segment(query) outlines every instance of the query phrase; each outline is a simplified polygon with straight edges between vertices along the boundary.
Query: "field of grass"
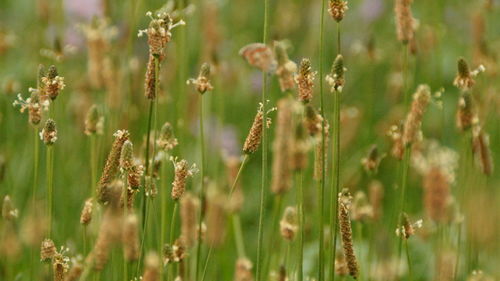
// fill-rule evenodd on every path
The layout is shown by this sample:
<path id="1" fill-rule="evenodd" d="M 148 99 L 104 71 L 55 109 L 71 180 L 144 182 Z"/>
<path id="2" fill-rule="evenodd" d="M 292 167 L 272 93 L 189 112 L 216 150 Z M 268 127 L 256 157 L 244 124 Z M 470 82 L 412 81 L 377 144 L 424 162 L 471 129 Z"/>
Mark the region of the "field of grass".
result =
<path id="1" fill-rule="evenodd" d="M 500 67 L 500 3 L 496 0 L 457 1 L 365 0 L 1 0 L 0 9 L 0 280 L 95 280 L 192 281 L 233 280 L 237 281 L 432 280 L 500 280 L 500 172 Z"/>

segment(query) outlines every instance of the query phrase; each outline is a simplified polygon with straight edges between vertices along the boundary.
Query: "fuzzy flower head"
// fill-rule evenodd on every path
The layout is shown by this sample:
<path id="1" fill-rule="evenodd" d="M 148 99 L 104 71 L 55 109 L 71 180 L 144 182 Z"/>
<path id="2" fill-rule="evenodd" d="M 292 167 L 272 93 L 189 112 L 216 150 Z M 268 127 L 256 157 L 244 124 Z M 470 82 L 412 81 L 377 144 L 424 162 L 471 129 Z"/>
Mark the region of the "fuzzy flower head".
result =
<path id="1" fill-rule="evenodd" d="M 52 145 L 56 142 L 57 138 L 57 134 L 56 123 L 52 119 L 48 119 L 46 122 L 44 127 L 40 133 L 40 139 L 47 145 Z"/>
<path id="2" fill-rule="evenodd" d="M 385 156 L 386 155 L 380 155 L 378 149 L 376 145 L 373 145 L 370 149 L 367 156 L 363 158 L 362 157 L 361 163 L 365 170 L 366 171 L 370 173 L 376 173 L 378 169 L 378 167 L 381 161 Z"/>
<path id="3" fill-rule="evenodd" d="M 20 106 L 20 112 L 22 113 L 27 110 L 29 117 L 29 122 L 34 126 L 38 125 L 42 118 L 42 110 L 48 110 L 49 102 L 48 100 L 43 101 L 40 96 L 39 91 L 36 89 L 30 88 L 29 90 L 31 94 L 29 98 L 25 99 L 22 98 L 21 94 L 18 94 L 17 99 L 13 102 L 13 106 Z"/>
<path id="4" fill-rule="evenodd" d="M 280 88 L 282 92 L 293 89 L 295 86 L 294 80 L 294 76 L 297 70 L 297 66 L 295 62 L 291 61 L 288 56 L 286 48 L 286 44 L 284 42 L 276 41 L 274 47 L 278 65 L 276 70 L 276 74 L 279 80 Z"/>
<path id="5" fill-rule="evenodd" d="M 44 89 L 45 95 L 46 93 L 51 100 L 55 100 L 59 94 L 61 90 L 63 90 L 65 87 L 64 81 L 64 77 L 59 76 L 58 73 L 57 68 L 53 65 L 51 66 L 50 66 L 46 76 L 42 77 L 42 81 Z"/>
<path id="6" fill-rule="evenodd" d="M 347 1 L 339 0 L 330 0 L 329 3 L 328 11 L 332 17 L 336 22 L 340 22 L 343 18 L 345 13 L 348 9 Z"/>
<path id="7" fill-rule="evenodd" d="M 472 71 L 470 70 L 468 65 L 464 58 L 459 58 L 457 62 L 457 74 L 453 83 L 456 87 L 463 91 L 466 91 L 472 88 L 472 87 L 475 83 L 474 77 L 478 75 L 480 73 L 485 71 L 485 66 L 481 65 L 476 69 Z"/>
<path id="8" fill-rule="evenodd" d="M 178 145 L 178 142 L 174 134 L 172 125 L 170 123 L 166 122 L 162 127 L 160 132 L 159 137 L 156 142 L 156 143 L 161 150 L 167 151 L 172 150 L 174 147 Z"/>
<path id="9" fill-rule="evenodd" d="M 174 181 L 172 184 L 172 190 L 171 195 L 174 200 L 178 200 L 184 193 L 186 184 L 187 177 L 191 177 L 199 171 L 194 163 L 190 168 L 187 161 L 183 159 L 179 161 L 176 157 L 169 157 L 173 164 L 175 172 Z"/>
<path id="10" fill-rule="evenodd" d="M 410 239 L 408 238 L 415 234 L 416 229 L 418 229 L 422 227 L 423 221 L 421 220 L 416 220 L 418 221 L 412 223 L 409 219 L 407 214 L 403 213 L 400 218 L 400 225 L 396 230 L 396 235 L 404 239 Z"/>
<path id="11" fill-rule="evenodd" d="M 269 128 L 271 124 L 271 118 L 267 117 L 265 123 L 263 119 L 264 113 L 264 105 L 261 103 L 259 103 L 259 107 L 251 128 L 248 134 L 243 147 L 243 152 L 246 154 L 251 154 L 255 152 L 258 148 L 260 144 L 262 135 L 263 127 Z M 274 107 L 266 111 L 266 115 L 278 109 Z"/>
<path id="12" fill-rule="evenodd" d="M 314 80 L 316 73 L 312 71 L 311 67 L 311 63 L 309 59 L 302 59 L 299 69 L 299 73 L 295 76 L 294 80 L 298 87 L 299 99 L 302 102 L 306 104 L 312 100 L 313 94 Z"/>
<path id="13" fill-rule="evenodd" d="M 99 112 L 97 105 L 93 104 L 91 107 L 88 111 L 86 115 L 85 124 L 85 134 L 90 136 L 95 134 L 102 135 L 103 131 L 104 122 L 104 118 Z"/>
<path id="14" fill-rule="evenodd" d="M 327 82 L 331 87 L 331 92 L 338 92 L 338 93 L 342 92 L 343 87 L 345 83 L 345 77 L 344 79 L 345 71 L 347 71 L 348 70 L 344 67 L 344 63 L 342 55 L 339 54 L 334 61 L 332 66 L 331 73 L 326 76 L 326 80 Z"/>
<path id="15" fill-rule="evenodd" d="M 211 84 L 209 79 L 210 73 L 210 66 L 208 63 L 204 63 L 201 67 L 198 77 L 196 79 L 192 78 L 188 80 L 187 79 L 187 84 L 193 84 L 198 92 L 203 95 L 206 91 L 210 91 L 213 90 L 213 86 Z"/>
<path id="16" fill-rule="evenodd" d="M 164 12 L 162 13 L 157 13 L 153 16 L 152 12 L 149 11 L 145 14 L 152 19 L 151 20 L 148 28 L 143 30 L 139 30 L 138 37 L 142 37 L 145 33 L 148 37 L 148 42 L 149 48 L 151 55 L 157 57 L 161 57 L 163 54 L 163 50 L 166 45 L 171 39 L 171 30 L 176 27 L 181 25 L 185 25 L 185 22 L 183 20 L 179 20 L 175 23 L 170 14 Z"/>

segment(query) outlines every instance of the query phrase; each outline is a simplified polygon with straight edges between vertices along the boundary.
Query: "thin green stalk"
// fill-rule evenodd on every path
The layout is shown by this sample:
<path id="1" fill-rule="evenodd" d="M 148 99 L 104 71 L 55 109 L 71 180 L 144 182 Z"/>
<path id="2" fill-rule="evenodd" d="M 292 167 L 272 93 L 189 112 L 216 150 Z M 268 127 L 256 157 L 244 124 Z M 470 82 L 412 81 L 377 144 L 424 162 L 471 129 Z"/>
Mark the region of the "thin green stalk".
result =
<path id="1" fill-rule="evenodd" d="M 399 215 L 403 214 L 405 210 L 406 197 L 407 181 L 409 167 L 409 163 L 411 152 L 411 145 L 407 145 L 405 148 L 402 165 L 402 169 L 401 184 L 401 190 Z M 402 236 L 399 240 L 398 247 L 398 262 L 401 258 L 402 250 L 402 242 L 403 238 Z M 396 222 L 396 226 L 401 227 L 400 222 Z"/>
<path id="2" fill-rule="evenodd" d="M 35 212 L 36 206 L 35 208 L 36 202 L 36 193 L 38 185 L 38 177 L 39 155 L 39 141 L 38 128 L 34 127 L 34 135 L 33 140 L 34 154 L 33 158 L 34 160 L 33 171 L 33 175 L 32 198 L 32 212 Z M 35 272 L 34 272 L 36 265 L 37 262 L 35 258 L 34 248 L 32 246 L 31 253 L 31 266 L 30 275 L 31 279 L 34 279 L 33 275 L 34 277 Z"/>
<path id="3" fill-rule="evenodd" d="M 148 115 L 147 132 L 146 144 L 145 155 L 145 165 L 144 178 L 143 182 L 146 183 L 145 178 L 148 174 L 149 170 L 150 150 L 150 133 L 152 124 L 152 120 L 154 104 L 155 100 L 151 99 L 149 105 L 149 111 Z M 144 231 L 145 233 L 146 220 L 147 200 L 146 191 L 147 187 L 144 185 L 143 199 L 142 206 L 142 220 L 143 236 L 143 240 L 145 236 Z"/>
<path id="4" fill-rule="evenodd" d="M 97 135 L 93 134 L 90 137 L 90 154 L 91 184 L 91 188 L 90 195 L 93 196 L 95 195 L 97 182 L 97 163 L 96 136 Z"/>
<path id="5" fill-rule="evenodd" d="M 244 167 L 249 156 L 250 155 L 246 154 L 245 155 L 243 159 L 234 181 L 231 187 L 229 197 L 230 199 L 235 189 L 237 183 L 239 179 L 241 173 Z"/>
<path id="6" fill-rule="evenodd" d="M 233 226 L 234 237 L 238 256 L 239 258 L 246 257 L 244 242 L 240 219 L 239 214 L 236 213 L 231 215 L 232 222 Z"/>
<path id="7" fill-rule="evenodd" d="M 338 224 L 338 202 L 337 198 L 340 188 L 340 108 L 341 92 L 333 92 L 334 97 L 333 136 L 333 147 L 332 151 L 333 165 L 333 170 L 332 177 L 335 179 L 332 181 L 332 185 L 330 197 L 330 206 L 332 206 L 330 210 L 330 237 L 329 241 L 333 241 L 332 243 L 331 256 L 329 260 L 330 264 L 334 264 L 334 262 L 336 255 L 336 246 L 338 234 L 337 228 Z M 331 280 L 335 280 L 335 271 L 332 266 L 330 273 Z"/>
<path id="8" fill-rule="evenodd" d="M 162 179 L 162 186 L 160 192 L 161 207 L 161 211 L 160 218 L 161 218 L 160 241 L 158 249 L 158 253 L 162 253 L 165 242 L 166 235 L 167 217 L 167 178 L 166 180 L 167 174 L 167 162 L 165 157 L 161 166 L 161 174 L 160 179 Z M 161 281 L 164 277 L 163 271 L 164 267 L 161 267 Z"/>
<path id="9" fill-rule="evenodd" d="M 412 269 L 410 256 L 408 243 L 408 239 L 405 239 L 405 248 L 407 261 L 408 267 L 408 280 L 411 281 L 412 279 Z"/>
<path id="10" fill-rule="evenodd" d="M 200 198 L 201 206 L 199 215 L 198 228 L 197 250 L 196 261 L 195 280 L 199 280 L 198 276 L 200 268 L 201 256 L 202 238 L 201 240 L 202 222 L 203 220 L 205 200 L 204 201 L 205 191 L 204 176 L 205 168 L 205 146 L 204 129 L 204 125 L 203 118 L 204 120 L 203 105 L 203 95 L 201 95 L 199 102 L 199 109 L 200 117 L 199 115 L 200 143 L 201 160 L 200 175 Z"/>
<path id="11" fill-rule="evenodd" d="M 461 239 L 462 233 L 462 224 L 460 223 L 457 224 L 458 230 L 457 247 L 457 251 L 455 264 L 454 269 L 454 276 L 453 280 L 458 280 L 459 269 L 460 263 L 460 259 L 462 247 Z"/>
<path id="12" fill-rule="evenodd" d="M 324 281 L 324 220 L 323 215 L 324 211 L 323 209 L 324 205 L 325 185 L 326 174 L 325 163 L 325 113 L 324 108 L 323 85 L 324 76 L 323 72 L 324 52 L 323 48 L 324 42 L 324 16 L 325 12 L 326 0 L 322 0 L 321 9 L 320 22 L 319 57 L 320 55 L 319 68 L 319 78 L 320 83 L 319 87 L 320 95 L 320 105 L 321 113 L 323 117 L 322 126 L 322 141 L 321 139 L 322 145 L 321 149 L 322 161 L 321 166 L 322 172 L 322 176 L 320 182 L 320 194 L 318 199 L 319 201 L 320 214 L 319 217 L 320 222 L 319 241 L 319 247 L 318 252 L 319 256 L 318 281 Z"/>
<path id="13" fill-rule="evenodd" d="M 298 202 L 299 224 L 299 243 L 297 259 L 298 259 L 298 281 L 303 281 L 303 262 L 304 240 L 304 221 L 303 204 L 304 200 L 303 183 L 303 171 L 301 170 L 298 175 L 298 187 L 297 191 L 298 197 Z"/>
<path id="14" fill-rule="evenodd" d="M 172 245 L 174 243 L 174 239 L 175 231 L 174 231 L 176 224 L 176 218 L 178 206 L 179 205 L 178 201 L 174 201 L 174 205 L 172 213 L 170 229 L 170 234 L 169 243 Z"/>
<path id="15" fill-rule="evenodd" d="M 268 249 L 272 249 L 276 244 L 279 247 L 280 243 L 276 243 L 276 237 L 280 231 L 277 231 L 280 216 L 280 212 L 282 208 L 282 204 L 284 200 L 282 195 L 279 194 L 275 196 L 273 210 L 271 232 L 269 240 Z M 269 269 L 273 260 L 273 253 L 280 253 L 279 248 L 278 250 L 272 251 L 265 259 L 264 267 L 261 274 L 265 274 L 263 275 L 268 277 Z"/>
<path id="16" fill-rule="evenodd" d="M 265 124 L 267 119 L 267 111 L 266 107 L 267 99 L 267 74 L 263 72 L 262 97 L 263 122 L 262 135 L 262 157 L 261 176 L 260 199 L 258 231 L 257 250 L 256 276 L 256 280 L 258 281 L 262 280 L 261 271 L 262 273 L 263 259 L 262 247 L 263 245 L 263 227 L 265 195 L 266 182 L 267 160 L 267 137 L 266 128 Z M 263 38 L 263 43 L 266 44 L 267 42 L 269 23 L 269 0 L 264 0 L 264 15 Z"/>
<path id="17" fill-rule="evenodd" d="M 48 224 L 48 237 L 52 237 L 52 224 L 53 202 L 53 147 L 50 145 L 47 146 L 46 155 L 46 163 L 47 185 L 47 215 L 49 223 Z"/>
<path id="18" fill-rule="evenodd" d="M 126 171 L 123 176 L 125 185 L 125 187 L 123 190 L 123 195 L 122 195 L 124 199 L 123 202 L 124 215 L 123 219 L 126 221 L 127 220 L 128 212 L 128 180 L 127 182 L 128 175 Z M 128 263 L 124 255 L 123 259 L 124 281 L 127 281 L 128 279 Z"/>
<path id="19" fill-rule="evenodd" d="M 209 249 L 206 260 L 202 275 L 201 281 L 204 281 L 205 279 L 206 274 L 208 267 L 211 255 L 212 255 L 213 247 L 214 246 L 210 246 Z"/>

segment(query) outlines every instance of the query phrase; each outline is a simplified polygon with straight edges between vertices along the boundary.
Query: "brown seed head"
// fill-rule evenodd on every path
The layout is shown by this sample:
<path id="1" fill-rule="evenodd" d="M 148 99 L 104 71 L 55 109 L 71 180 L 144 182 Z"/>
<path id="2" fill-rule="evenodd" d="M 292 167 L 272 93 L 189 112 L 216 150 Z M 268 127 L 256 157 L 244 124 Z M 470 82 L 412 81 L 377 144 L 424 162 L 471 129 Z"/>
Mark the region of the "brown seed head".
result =
<path id="1" fill-rule="evenodd" d="M 171 30 L 177 26 L 186 24 L 181 20 L 175 22 L 169 14 L 165 13 L 158 13 L 154 15 L 150 11 L 145 15 L 150 16 L 151 20 L 148 28 L 144 30 L 139 30 L 138 36 L 140 37 L 144 34 L 147 34 L 148 38 L 148 43 L 149 47 L 150 55 L 162 58 L 164 55 L 163 50 L 166 45 L 171 39 Z"/>
<path id="2" fill-rule="evenodd" d="M 127 261 L 134 261 L 138 259 L 140 251 L 139 248 L 139 240 L 138 221 L 138 217 L 133 213 L 128 215 L 125 219 L 123 228 L 122 239 L 123 244 L 124 256 Z"/>
<path id="3" fill-rule="evenodd" d="M 288 191 L 291 187 L 291 180 L 292 174 L 291 168 L 293 137 L 293 119 L 293 110 L 294 102 L 288 98 L 283 98 L 278 101 L 277 122 L 275 133 L 275 139 L 273 145 L 274 152 L 273 159 L 272 174 L 271 189 L 274 194 L 282 194 Z"/>
<path id="4" fill-rule="evenodd" d="M 464 58 L 459 58 L 457 62 L 457 74 L 453 83 L 458 88 L 464 91 L 469 90 L 475 83 L 468 65 Z"/>
<path id="5" fill-rule="evenodd" d="M 343 18 L 345 13 L 348 9 L 347 1 L 339 0 L 330 0 L 328 10 L 333 19 L 337 22 L 341 22 Z"/>
<path id="6" fill-rule="evenodd" d="M 47 120 L 44 127 L 40 133 L 40 137 L 43 142 L 47 145 L 52 145 L 56 142 L 57 138 L 57 134 L 56 123 L 51 119 L 47 119 Z"/>
<path id="7" fill-rule="evenodd" d="M 181 234 L 184 240 L 186 246 L 189 248 L 193 246 L 196 240 L 197 236 L 197 220 L 199 209 L 199 199 L 190 192 L 186 192 L 180 199 L 180 206 L 181 228 Z"/>
<path id="8" fill-rule="evenodd" d="M 295 81 L 298 87 L 298 94 L 299 100 L 305 104 L 309 103 L 313 99 L 313 94 L 314 80 L 316 73 L 312 71 L 310 59 L 305 58 L 300 62 L 299 73 L 295 77 Z"/>
<path id="9" fill-rule="evenodd" d="M 481 170 L 485 175 L 490 176 L 493 171 L 493 164 L 489 141 L 489 136 L 479 125 L 474 129 L 473 140 L 473 151 L 476 158 L 476 162 L 478 163 Z"/>
<path id="10" fill-rule="evenodd" d="M 473 108 L 473 102 L 472 95 L 468 92 L 463 92 L 459 98 L 458 107 L 456 118 L 456 123 L 458 128 L 463 132 L 469 130 L 473 125 L 477 118 Z"/>
<path id="11" fill-rule="evenodd" d="M 282 218 L 280 222 L 280 226 L 281 236 L 286 240 L 291 241 L 294 239 L 297 232 L 299 228 L 298 224 L 298 220 L 297 209 L 294 207 L 289 206 L 285 210 Z"/>
<path id="12" fill-rule="evenodd" d="M 104 120 L 102 116 L 100 116 L 97 105 L 93 104 L 87 112 L 85 122 L 85 134 L 87 135 L 102 134 L 103 126 L 103 122 Z"/>
<path id="13" fill-rule="evenodd" d="M 322 128 L 322 123 L 323 119 L 321 115 L 314 109 L 314 107 L 308 104 L 305 107 L 304 125 L 309 133 L 310 136 L 317 136 L 321 134 Z"/>
<path id="14" fill-rule="evenodd" d="M 48 94 L 47 95 L 51 100 L 55 100 L 59 94 L 61 90 L 63 90 L 65 87 L 64 81 L 64 77 L 60 77 L 58 74 L 56 67 L 53 65 L 48 68 L 47 76 L 46 76 L 42 78 L 42 81 L 44 85 L 44 94 Z"/>
<path id="15" fill-rule="evenodd" d="M 157 141 L 157 144 L 160 148 L 161 149 L 165 151 L 169 151 L 173 149 L 176 145 L 177 146 L 178 142 L 173 132 L 173 128 L 170 123 L 167 122 L 162 126 L 159 137 Z"/>
<path id="16" fill-rule="evenodd" d="M 429 86 L 425 85 L 419 85 L 416 92 L 413 96 L 413 100 L 410 111 L 407 116 L 404 127 L 404 130 L 402 138 L 404 146 L 407 146 L 416 141 L 419 134 L 424 113 L 430 101 L 431 95 Z"/>
<path id="17" fill-rule="evenodd" d="M 46 239 L 42 241 L 41 248 L 40 257 L 41 255 L 41 261 L 45 262 L 50 260 L 56 255 L 57 251 L 56 247 L 54 243 L 51 239 Z"/>
<path id="18" fill-rule="evenodd" d="M 243 148 L 243 152 L 246 154 L 251 154 L 257 151 L 261 141 L 263 126 L 264 125 L 263 118 L 264 113 L 263 110 L 263 104 L 259 104 L 259 107 L 248 135 L 245 141 Z M 267 117 L 266 124 L 267 129 L 270 125 L 271 119 Z M 273 108 L 266 113 L 270 112 L 276 109 Z"/>
<path id="19" fill-rule="evenodd" d="M 179 200 L 184 193 L 186 185 L 187 178 L 193 176 L 197 171 L 196 165 L 193 164 L 190 169 L 187 161 L 183 159 L 184 160 L 177 161 L 177 158 L 171 158 L 172 163 L 173 162 L 175 171 L 174 180 L 172 184 L 172 188 L 171 195 L 173 200 Z"/>
<path id="20" fill-rule="evenodd" d="M 343 56 L 339 54 L 333 62 L 330 74 L 327 75 L 326 78 L 327 83 L 331 86 L 331 91 L 332 93 L 337 92 L 342 92 L 343 87 L 345 83 L 345 73 L 346 69 L 344 66 Z"/>
<path id="21" fill-rule="evenodd" d="M 149 252 L 145 258 L 144 271 L 142 278 L 143 281 L 159 281 L 160 279 L 160 271 L 161 263 L 159 258 L 157 254 L 153 252 Z"/>
<path id="22" fill-rule="evenodd" d="M 93 208 L 93 198 L 90 198 L 85 201 L 84 206 L 81 213 L 80 219 L 80 223 L 83 225 L 87 225 L 91 222 L 92 218 Z"/>
<path id="23" fill-rule="evenodd" d="M 275 41 L 275 53 L 277 58 L 278 66 L 276 70 L 276 74 L 278 77 L 280 88 L 282 92 L 293 89 L 295 87 L 294 78 L 295 73 L 297 70 L 297 66 L 293 61 L 289 60 L 288 56 L 287 51 L 283 42 Z"/>
<path id="24" fill-rule="evenodd" d="M 159 71 L 159 61 L 157 61 L 153 55 L 150 55 L 148 60 L 145 78 L 145 82 L 144 87 L 145 91 L 145 95 L 147 99 L 153 100 L 156 98 L 157 88 L 159 84 L 157 80 L 159 73 L 156 72 Z"/>
<path id="25" fill-rule="evenodd" d="M 349 272 L 352 277 L 356 279 L 358 275 L 358 266 L 356 258 L 353 247 L 352 231 L 350 218 L 349 217 L 349 211 L 352 199 L 352 197 L 347 189 L 344 188 L 341 193 L 339 193 L 338 201 L 339 205 L 339 221 L 341 237 L 342 244 Z"/>
<path id="26" fill-rule="evenodd" d="M 252 271 L 252 267 L 253 267 L 252 263 L 248 258 L 244 257 L 237 258 L 235 272 L 234 281 L 252 281 L 254 280 Z"/>
<path id="27" fill-rule="evenodd" d="M 397 36 L 399 41 L 406 45 L 414 36 L 415 26 L 415 20 L 412 15 L 411 6 L 413 0 L 396 0 L 394 8 L 396 19 Z"/>
<path id="28" fill-rule="evenodd" d="M 207 227 L 206 240 L 208 244 L 215 247 L 220 246 L 223 244 L 225 236 L 225 229 L 227 204 L 227 198 L 213 183 L 209 188 L 207 194 L 207 200 L 206 219 Z"/>
<path id="29" fill-rule="evenodd" d="M 102 198 L 103 189 L 114 179 L 117 174 L 119 170 L 120 158 L 122 148 L 124 143 L 129 139 L 129 135 L 128 131 L 124 130 L 119 130 L 114 134 L 115 140 L 113 144 L 109 154 L 101 177 L 98 186 L 97 192 L 98 196 L 98 200 L 100 203 L 104 203 L 104 198 Z"/>
<path id="30" fill-rule="evenodd" d="M 66 277 L 65 281 L 78 281 L 82 274 L 84 269 L 83 265 L 79 262 L 75 262 L 77 263 L 73 263 L 73 265 L 66 276 Z"/>
<path id="31" fill-rule="evenodd" d="M 444 172 L 440 167 L 431 167 L 425 176 L 423 185 L 424 187 L 424 201 L 425 207 L 427 214 L 430 218 L 436 222 L 445 222 L 447 218 L 447 205 L 450 199 L 450 184 L 447 176 Z"/>
<path id="32" fill-rule="evenodd" d="M 306 169 L 308 160 L 308 153 L 311 147 L 309 139 L 307 135 L 306 129 L 303 122 L 298 122 L 295 127 L 294 137 L 292 147 L 292 154 L 291 167 L 294 171 L 298 171 Z"/>
<path id="33" fill-rule="evenodd" d="M 69 263 L 69 258 L 65 256 L 61 253 L 56 253 L 53 259 L 52 267 L 53 266 L 54 281 L 64 281 L 65 279 L 66 273 L 68 272 L 69 266 L 68 261 Z"/>
<path id="34" fill-rule="evenodd" d="M 187 84 L 193 84 L 198 92 L 198 93 L 203 94 L 207 91 L 209 91 L 213 90 L 213 86 L 211 84 L 209 79 L 210 73 L 210 66 L 208 63 L 204 63 L 201 67 L 200 72 L 197 78 L 196 79 L 192 78 L 187 81 Z"/>

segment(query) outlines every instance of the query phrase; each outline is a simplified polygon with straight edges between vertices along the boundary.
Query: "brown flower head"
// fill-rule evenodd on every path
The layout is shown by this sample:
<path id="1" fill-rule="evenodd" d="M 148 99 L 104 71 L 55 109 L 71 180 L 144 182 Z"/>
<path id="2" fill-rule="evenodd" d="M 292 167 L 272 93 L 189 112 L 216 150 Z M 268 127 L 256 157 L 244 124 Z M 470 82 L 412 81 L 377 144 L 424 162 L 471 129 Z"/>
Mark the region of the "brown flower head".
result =
<path id="1" fill-rule="evenodd" d="M 52 145 L 56 142 L 57 138 L 57 134 L 56 123 L 51 119 L 47 119 L 47 120 L 44 127 L 40 133 L 40 137 L 43 142 L 47 145 Z"/>
<path id="2" fill-rule="evenodd" d="M 279 80 L 280 88 L 282 92 L 293 89 L 295 87 L 294 78 L 295 73 L 297 70 L 297 66 L 294 62 L 289 59 L 286 48 L 284 43 L 276 40 L 274 48 L 277 60 L 277 65 L 276 74 Z"/>
<path id="3" fill-rule="evenodd" d="M 263 104 L 259 102 L 259 107 L 256 115 L 253 122 L 248 135 L 245 141 L 243 148 L 243 152 L 246 154 L 251 154 L 255 152 L 258 148 L 260 144 L 262 135 L 262 131 L 264 126 L 263 118 L 264 114 L 263 109 Z M 266 124 L 266 128 L 269 128 L 271 124 L 271 119 L 267 117 Z M 273 111 L 277 108 L 272 108 L 267 111 L 266 115 Z"/>
<path id="4" fill-rule="evenodd" d="M 173 149 L 178 143 L 177 139 L 176 139 L 174 134 L 172 125 L 170 123 L 166 122 L 162 127 L 157 141 L 156 142 L 159 148 L 165 151 L 169 151 Z"/>
<path id="5" fill-rule="evenodd" d="M 198 170 L 195 164 L 193 164 L 190 169 L 188 163 L 185 159 L 178 161 L 177 158 L 171 157 L 170 159 L 174 166 L 175 173 L 174 180 L 172 184 L 172 188 L 171 195 L 173 200 L 179 200 L 184 193 L 185 189 L 186 183 L 187 178 L 193 176 Z"/>
<path id="6" fill-rule="evenodd" d="M 85 134 L 87 135 L 102 134 L 103 130 L 104 117 L 100 115 L 97 105 L 96 106 L 95 104 L 91 106 L 87 112 L 85 120 Z"/>
<path id="7" fill-rule="evenodd" d="M 163 50 L 166 45 L 171 39 L 171 30 L 177 26 L 181 25 L 185 25 L 185 22 L 182 20 L 175 22 L 172 18 L 168 13 L 158 13 L 153 16 L 153 12 L 147 12 L 146 14 L 151 20 L 148 28 L 143 30 L 139 30 L 138 36 L 141 37 L 145 34 L 148 36 L 148 42 L 150 54 L 153 56 L 161 58 L 163 57 Z"/>
<path id="8" fill-rule="evenodd" d="M 471 89 L 475 82 L 473 78 L 479 74 L 480 73 L 485 71 L 484 65 L 480 65 L 476 70 L 471 71 L 467 63 L 464 58 L 459 58 L 457 62 L 457 74 L 454 80 L 453 84 L 458 88 L 463 91 L 467 91 L 467 90 Z"/>
<path id="9" fill-rule="evenodd" d="M 298 223 L 298 218 L 297 209 L 294 207 L 290 206 L 285 209 L 285 210 L 282 218 L 280 222 L 280 226 L 281 236 L 286 240 L 291 241 L 294 239 L 297 232 L 299 228 Z"/>
<path id="10" fill-rule="evenodd" d="M 42 78 L 42 81 L 44 85 L 44 93 L 48 95 L 48 96 L 51 100 L 55 100 L 59 94 L 61 90 L 63 90 L 65 87 L 64 81 L 64 77 L 59 76 L 58 73 L 57 68 L 53 65 L 49 67 L 49 68 L 46 76 Z"/>
<path id="11" fill-rule="evenodd" d="M 339 54 L 333 62 L 330 74 L 327 75 L 326 78 L 327 83 L 331 86 L 331 91 L 332 93 L 337 92 L 342 92 L 343 87 L 345 83 L 345 71 L 348 70 L 344 67 L 344 63 L 342 55 Z"/>
<path id="12" fill-rule="evenodd" d="M 420 132 L 421 124 L 423 117 L 423 115 L 430 101 L 431 97 L 430 90 L 429 86 L 425 85 L 419 85 L 416 92 L 413 96 L 413 100 L 410 111 L 407 116 L 405 121 L 404 130 L 402 137 L 403 144 L 406 146 L 418 140 L 418 136 Z"/>
<path id="13" fill-rule="evenodd" d="M 396 0 L 394 8 L 396 18 L 396 22 L 397 34 L 398 40 L 405 44 L 409 43 L 413 39 L 416 26 L 416 21 L 413 17 L 411 9 L 411 5 L 414 0 Z"/>
<path id="14" fill-rule="evenodd" d="M 207 91 L 209 91 L 213 90 L 213 86 L 211 84 L 209 79 L 210 75 L 210 66 L 208 63 L 204 63 L 201 67 L 198 77 L 196 79 L 192 78 L 187 81 L 187 85 L 192 84 L 194 85 L 196 90 L 201 94 L 203 94 Z"/>
<path id="15" fill-rule="evenodd" d="M 328 10 L 333 19 L 337 22 L 340 22 L 343 18 L 345 13 L 348 9 L 347 1 L 341 0 L 330 0 Z"/>
<path id="16" fill-rule="evenodd" d="M 313 72 L 311 68 L 311 63 L 309 59 L 303 58 L 300 64 L 299 73 L 295 77 L 295 82 L 297 83 L 298 89 L 299 100 L 305 104 L 309 103 L 312 100 L 313 96 L 314 79 L 317 72 Z"/>

